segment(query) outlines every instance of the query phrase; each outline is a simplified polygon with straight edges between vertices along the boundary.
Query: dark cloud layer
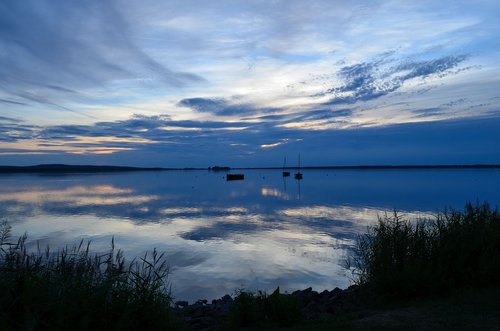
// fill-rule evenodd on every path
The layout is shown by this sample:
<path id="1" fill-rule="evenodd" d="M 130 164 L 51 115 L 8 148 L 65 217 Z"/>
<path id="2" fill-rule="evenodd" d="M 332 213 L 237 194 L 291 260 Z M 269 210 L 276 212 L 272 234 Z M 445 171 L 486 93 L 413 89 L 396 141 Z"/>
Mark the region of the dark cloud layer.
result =
<path id="1" fill-rule="evenodd" d="M 500 118 L 469 119 L 405 124 L 367 128 L 360 127 L 340 130 L 307 130 L 277 126 L 275 122 L 262 122 L 244 121 L 235 123 L 217 122 L 175 121 L 166 115 L 154 116 L 137 115 L 127 120 L 97 123 L 90 125 L 66 125 L 41 127 L 0 119 L 0 141 L 21 143 L 30 139 L 49 149 L 41 151 L 5 148 L 0 151 L 4 164 L 17 163 L 29 158 L 31 164 L 38 162 L 36 156 L 21 155 L 25 153 L 41 153 L 50 154 L 50 162 L 64 162 L 65 149 L 72 148 L 89 149 L 112 148 L 124 150 L 107 156 L 99 156 L 90 154 L 72 157 L 73 162 L 146 166 L 203 167 L 216 164 L 227 164 L 231 166 L 274 166 L 279 165 L 284 155 L 295 155 L 301 151 L 305 165 L 331 164 L 336 165 L 369 164 L 415 164 L 500 163 L 500 154 L 496 145 L 500 138 Z M 417 116 L 439 114 L 441 107 L 410 110 Z M 327 111 L 318 110 L 312 117 L 325 118 Z M 332 118 L 326 121 L 336 121 L 335 112 L 331 113 Z M 47 159 L 41 155 L 39 163 L 46 163 Z M 300 113 L 295 118 L 309 115 Z"/>
<path id="2" fill-rule="evenodd" d="M 32 125 L 28 125 L 17 119 L 12 118 L 3 116 L 0 116 L 0 142 L 15 142 L 21 140 L 25 140 L 32 139 L 35 134 L 37 127 Z"/>
<path id="3" fill-rule="evenodd" d="M 277 111 L 277 109 L 271 108 L 261 108 L 255 107 L 251 105 L 245 104 L 236 104 L 229 101 L 223 98 L 187 98 L 182 100 L 177 104 L 180 106 L 187 107 L 195 111 L 200 112 L 212 113 L 212 114 L 220 116 L 246 115 L 250 115 L 260 113 L 267 113 Z"/>

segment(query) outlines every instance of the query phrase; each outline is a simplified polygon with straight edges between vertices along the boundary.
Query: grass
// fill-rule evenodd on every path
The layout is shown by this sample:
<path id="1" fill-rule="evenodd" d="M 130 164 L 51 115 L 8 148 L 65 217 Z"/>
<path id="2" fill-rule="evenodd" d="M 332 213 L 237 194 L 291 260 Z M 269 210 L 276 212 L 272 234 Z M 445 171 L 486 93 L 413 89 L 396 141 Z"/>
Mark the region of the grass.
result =
<path id="1" fill-rule="evenodd" d="M 0 227 L 0 330 L 65 330 L 69 328 L 77 330 L 159 330 L 178 329 L 182 326 L 170 313 L 171 298 L 168 279 L 169 269 L 162 255 L 155 250 L 127 264 L 120 250 L 115 250 L 113 241 L 109 251 L 102 254 L 90 254 L 90 243 L 69 247 L 53 252 L 48 247 L 43 251 L 39 248 L 34 252 L 29 252 L 26 247 L 26 235 L 14 242 L 10 242 L 10 228 L 5 221 Z"/>
<path id="2" fill-rule="evenodd" d="M 500 214 L 486 203 L 474 205 L 468 203 L 463 212 L 453 211 L 438 215 L 436 219 L 425 219 L 414 222 L 402 219 L 397 213 L 379 219 L 378 225 L 368 231 L 368 233 L 359 237 L 356 252 L 352 259 L 358 284 L 376 293 L 394 297 L 414 297 L 438 294 L 468 288 L 479 288 L 498 285 L 500 270 Z"/>

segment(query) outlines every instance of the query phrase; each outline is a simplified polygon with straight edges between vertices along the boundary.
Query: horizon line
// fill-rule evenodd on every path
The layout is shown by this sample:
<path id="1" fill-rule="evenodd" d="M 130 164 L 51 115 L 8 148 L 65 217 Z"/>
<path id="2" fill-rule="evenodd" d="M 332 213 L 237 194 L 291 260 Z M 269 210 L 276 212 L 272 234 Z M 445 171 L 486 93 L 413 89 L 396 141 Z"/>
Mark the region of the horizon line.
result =
<path id="1" fill-rule="evenodd" d="M 124 166 L 102 165 L 44 164 L 24 166 L 8 166 L 0 165 L 0 173 L 26 173 L 49 172 L 55 173 L 70 172 L 116 172 L 139 171 L 154 171 L 195 170 L 222 171 L 220 172 L 235 170 L 289 170 L 293 169 L 310 170 L 328 169 L 345 170 L 372 170 L 395 169 L 489 169 L 500 168 L 500 164 L 440 164 L 418 165 L 413 164 L 401 165 L 336 165 L 279 167 L 237 167 L 221 166 L 199 167 L 146 167 Z"/>

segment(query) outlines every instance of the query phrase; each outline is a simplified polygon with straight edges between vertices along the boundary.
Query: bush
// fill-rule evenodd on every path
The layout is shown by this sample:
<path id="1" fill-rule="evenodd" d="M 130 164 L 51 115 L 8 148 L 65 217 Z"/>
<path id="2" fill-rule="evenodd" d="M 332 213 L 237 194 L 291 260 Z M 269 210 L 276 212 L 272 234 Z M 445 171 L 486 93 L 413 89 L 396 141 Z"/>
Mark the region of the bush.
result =
<path id="1" fill-rule="evenodd" d="M 494 285 L 499 280 L 500 271 L 500 216 L 497 210 L 492 210 L 487 203 L 474 206 L 468 202 L 463 212 L 453 211 L 438 215 L 436 219 L 419 220 L 413 223 L 408 220 L 403 220 L 397 213 L 379 219 L 378 225 L 369 230 L 367 234 L 359 237 L 354 262 L 357 283 L 378 292 L 394 296 L 418 296 L 446 292 L 456 289 Z"/>
<path id="2" fill-rule="evenodd" d="M 52 252 L 48 248 L 29 253 L 25 246 L 26 236 L 22 236 L 16 243 L 9 242 L 9 226 L 4 222 L 0 227 L 0 329 L 61 330 L 70 328 L 81 329 L 131 330 L 166 329 L 177 328 L 178 324 L 170 314 L 171 299 L 168 279 L 169 269 L 162 255 L 155 250 L 127 264 L 120 250 L 115 250 L 113 241 L 109 252 L 102 254 L 90 254 L 90 242 L 85 244 L 82 240 L 79 245 Z"/>

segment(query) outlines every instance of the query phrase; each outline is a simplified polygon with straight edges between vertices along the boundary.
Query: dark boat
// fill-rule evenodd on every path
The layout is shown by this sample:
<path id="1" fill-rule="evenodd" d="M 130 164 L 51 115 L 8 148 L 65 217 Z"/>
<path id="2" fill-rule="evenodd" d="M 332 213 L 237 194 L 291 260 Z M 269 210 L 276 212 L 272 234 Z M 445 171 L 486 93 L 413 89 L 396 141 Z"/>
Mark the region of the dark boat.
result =
<path id="1" fill-rule="evenodd" d="M 301 180 L 303 178 L 303 174 L 300 171 L 300 154 L 299 152 L 298 165 L 298 170 L 296 174 L 295 172 L 294 178 L 297 180 Z"/>
<path id="2" fill-rule="evenodd" d="M 226 179 L 227 181 L 238 180 L 244 180 L 244 174 L 228 174 L 226 175 Z"/>
<path id="3" fill-rule="evenodd" d="M 284 177 L 288 177 L 290 176 L 290 172 L 286 171 L 285 172 L 286 164 L 286 158 L 285 156 L 284 161 L 282 176 Z"/>

